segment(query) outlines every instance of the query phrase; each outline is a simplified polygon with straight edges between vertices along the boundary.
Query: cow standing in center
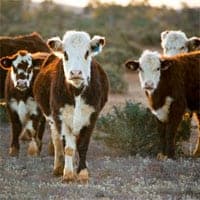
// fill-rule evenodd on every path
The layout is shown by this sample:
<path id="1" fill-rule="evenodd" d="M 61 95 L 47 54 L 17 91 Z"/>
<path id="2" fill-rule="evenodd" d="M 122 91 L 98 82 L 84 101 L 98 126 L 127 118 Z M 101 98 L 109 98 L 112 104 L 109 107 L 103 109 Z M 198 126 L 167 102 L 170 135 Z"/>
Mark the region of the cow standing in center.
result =
<path id="1" fill-rule="evenodd" d="M 54 175 L 58 175 L 63 174 L 63 181 L 72 181 L 76 178 L 80 181 L 88 181 L 89 176 L 86 164 L 86 155 L 91 135 L 100 112 L 106 103 L 108 96 L 109 85 L 107 77 L 105 73 L 98 63 L 92 57 L 100 53 L 105 43 L 104 37 L 99 36 L 95 36 L 91 39 L 88 33 L 76 31 L 69 31 L 64 34 L 63 40 L 57 37 L 49 40 L 49 46 L 62 49 L 61 59 L 54 54 L 51 54 L 48 59 L 44 62 L 41 70 L 37 77 L 34 86 L 34 93 L 36 100 L 49 122 L 55 151 L 54 160 Z M 78 175 L 76 177 L 73 160 L 74 160 L 76 149 L 78 150 L 79 158 L 79 162 L 77 170 Z"/>

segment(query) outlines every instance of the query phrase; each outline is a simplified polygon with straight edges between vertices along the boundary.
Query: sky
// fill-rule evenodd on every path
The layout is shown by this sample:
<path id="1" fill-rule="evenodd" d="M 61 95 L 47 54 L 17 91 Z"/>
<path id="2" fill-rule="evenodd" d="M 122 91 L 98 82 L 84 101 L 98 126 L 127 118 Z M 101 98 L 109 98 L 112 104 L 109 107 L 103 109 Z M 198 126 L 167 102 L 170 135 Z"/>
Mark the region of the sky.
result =
<path id="1" fill-rule="evenodd" d="M 185 2 L 188 6 L 195 7 L 200 7 L 200 0 L 149 0 L 149 1 L 152 6 L 155 6 L 168 5 L 166 6 L 171 7 L 177 9 L 181 7 L 182 2 Z M 83 7 L 87 5 L 89 0 L 52 0 L 55 2 L 62 4 L 70 5 L 74 6 Z M 106 3 L 110 3 L 112 2 L 125 6 L 131 1 L 129 0 L 101 0 L 101 2 Z M 44 0 L 31 0 L 35 2 L 40 2 Z"/>

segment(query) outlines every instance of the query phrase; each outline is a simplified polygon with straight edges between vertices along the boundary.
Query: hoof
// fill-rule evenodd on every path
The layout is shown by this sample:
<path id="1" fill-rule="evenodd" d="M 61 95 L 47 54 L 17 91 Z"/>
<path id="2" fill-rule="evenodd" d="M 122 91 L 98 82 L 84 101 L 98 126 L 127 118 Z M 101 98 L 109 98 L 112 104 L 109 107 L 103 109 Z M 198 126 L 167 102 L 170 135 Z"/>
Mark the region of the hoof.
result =
<path id="1" fill-rule="evenodd" d="M 35 156 L 39 155 L 39 149 L 37 143 L 35 141 L 31 141 L 29 144 L 28 151 L 28 155 L 31 156 Z"/>
<path id="2" fill-rule="evenodd" d="M 56 176 L 62 176 L 63 174 L 63 166 L 60 166 L 56 168 L 53 170 L 53 175 Z"/>
<path id="3" fill-rule="evenodd" d="M 63 176 L 62 182 L 65 183 L 74 182 L 76 179 L 77 178 L 75 173 L 70 171 L 66 172 L 65 173 Z"/>
<path id="4" fill-rule="evenodd" d="M 89 174 L 87 169 L 84 169 L 80 171 L 78 175 L 77 180 L 78 182 L 86 184 L 87 182 L 88 184 L 89 178 Z"/>
<path id="5" fill-rule="evenodd" d="M 165 155 L 162 153 L 158 153 L 157 156 L 157 160 L 158 160 L 162 161 L 167 160 L 168 156 L 167 158 L 167 155 Z"/>
<path id="6" fill-rule="evenodd" d="M 54 147 L 52 142 L 50 141 L 48 145 L 48 153 L 50 156 L 54 156 Z"/>
<path id="7" fill-rule="evenodd" d="M 19 151 L 20 150 L 15 147 L 10 147 L 9 151 L 9 155 L 12 156 L 18 156 L 19 152 Z"/>

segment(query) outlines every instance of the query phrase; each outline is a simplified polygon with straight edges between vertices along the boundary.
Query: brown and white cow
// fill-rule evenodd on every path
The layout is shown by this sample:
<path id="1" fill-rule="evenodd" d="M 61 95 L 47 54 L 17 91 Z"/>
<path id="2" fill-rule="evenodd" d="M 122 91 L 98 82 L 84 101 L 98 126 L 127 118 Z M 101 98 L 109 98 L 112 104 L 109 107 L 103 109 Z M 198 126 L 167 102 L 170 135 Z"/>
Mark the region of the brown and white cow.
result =
<path id="1" fill-rule="evenodd" d="M 164 55 L 171 56 L 173 56 L 180 53 L 184 53 L 194 51 L 200 50 L 200 38 L 196 37 L 187 38 L 186 34 L 185 33 L 181 31 L 176 31 L 172 30 L 170 31 L 163 31 L 161 34 L 161 47 L 162 45 Z"/>
<path id="2" fill-rule="evenodd" d="M 44 130 L 45 123 L 45 119 L 36 102 L 33 95 L 33 83 L 36 76 L 39 71 L 41 63 L 47 57 L 48 53 L 39 53 L 31 54 L 24 50 L 22 50 L 11 56 L 4 57 L 0 59 L 0 64 L 3 69 L 8 71 L 6 80 L 5 95 L 7 109 L 11 124 L 11 141 L 9 153 L 12 157 L 18 155 L 20 146 L 19 143 L 19 136 L 24 133 L 28 133 L 31 138 L 31 142 L 29 143 L 28 154 L 31 155 L 38 155 L 41 149 L 41 142 Z"/>
<path id="3" fill-rule="evenodd" d="M 200 50 L 200 38 L 196 37 L 192 37 L 188 39 L 185 33 L 181 31 L 176 31 L 170 30 L 172 31 L 165 31 L 161 33 L 161 45 L 163 49 L 163 54 L 167 56 L 172 56 L 176 55 L 180 53 L 184 53 L 194 51 Z M 196 115 L 196 114 L 192 116 L 190 113 L 190 125 L 191 123 L 190 130 L 190 136 L 188 140 L 186 141 L 181 142 L 181 148 L 185 155 L 193 155 L 200 154 L 200 124 L 197 124 Z"/>
<path id="4" fill-rule="evenodd" d="M 79 158 L 79 162 L 77 170 L 78 175 L 77 178 L 80 181 L 87 181 L 89 176 L 86 164 L 86 155 L 91 135 L 100 112 L 104 106 L 107 100 L 109 86 L 107 77 L 104 71 L 100 66 L 92 57 L 100 53 L 105 43 L 104 37 L 99 36 L 95 36 L 91 39 L 88 33 L 79 31 L 66 31 L 62 41 L 59 37 L 54 40 L 50 40 L 50 46 L 55 46 L 63 51 L 62 58 L 59 58 L 53 54 L 47 59 L 38 75 L 34 85 L 34 95 L 43 112 L 50 123 L 52 138 L 55 150 L 54 165 L 54 175 L 58 175 L 63 174 L 63 181 L 72 181 L 76 179 L 75 167 L 73 162 L 76 150 L 78 150 Z"/>
<path id="5" fill-rule="evenodd" d="M 16 53 L 20 50 L 26 50 L 31 53 L 42 52 L 46 52 L 50 53 L 52 51 L 51 50 L 46 43 L 38 33 L 34 32 L 32 34 L 19 36 L 14 37 L 0 36 L 0 58 L 7 56 L 10 56 Z M 0 99 L 4 98 L 4 92 L 6 75 L 6 71 L 1 68 L 0 69 Z"/>
<path id="6" fill-rule="evenodd" d="M 139 77 L 142 89 L 145 90 L 146 95 L 152 112 L 158 119 L 161 136 L 162 154 L 158 154 L 158 159 L 166 158 L 166 156 L 173 158 L 175 153 L 175 137 L 177 128 L 186 109 L 187 108 L 194 112 L 200 112 L 200 51 L 189 53 L 181 54 L 171 57 L 165 57 L 161 56 L 156 52 L 152 52 L 147 50 L 143 53 L 138 61 L 131 60 L 126 63 L 126 67 L 134 70 L 139 69 Z"/>

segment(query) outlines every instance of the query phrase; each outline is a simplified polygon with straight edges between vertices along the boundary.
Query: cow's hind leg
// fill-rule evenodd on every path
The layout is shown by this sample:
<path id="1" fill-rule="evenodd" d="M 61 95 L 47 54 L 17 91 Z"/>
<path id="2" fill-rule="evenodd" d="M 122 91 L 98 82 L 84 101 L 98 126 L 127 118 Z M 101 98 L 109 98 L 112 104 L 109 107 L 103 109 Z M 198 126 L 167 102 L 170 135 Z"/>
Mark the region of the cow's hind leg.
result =
<path id="1" fill-rule="evenodd" d="M 200 111 L 196 113 L 198 124 L 198 134 L 199 138 L 198 145 L 197 149 L 195 153 L 195 156 L 199 157 L 200 155 Z"/>
<path id="2" fill-rule="evenodd" d="M 37 131 L 37 135 L 36 136 L 39 149 L 39 152 L 41 152 L 42 146 L 42 140 L 45 129 L 45 124 L 46 120 L 45 117 L 41 116 L 40 115 L 40 119 L 38 123 Z"/>
<path id="3" fill-rule="evenodd" d="M 61 135 L 59 134 L 54 121 L 50 121 L 51 135 L 52 140 L 54 148 L 54 166 L 53 173 L 55 176 L 59 176 L 63 174 L 64 164 L 64 159 L 63 148 L 63 144 L 61 139 Z"/>
<path id="4" fill-rule="evenodd" d="M 36 124 L 35 120 L 31 120 L 31 118 L 27 123 L 25 127 L 26 132 L 29 132 L 31 137 L 31 141 L 29 143 L 27 152 L 29 156 L 35 156 L 39 155 L 39 151 L 38 142 L 36 137 L 37 133 L 37 122 Z"/>

